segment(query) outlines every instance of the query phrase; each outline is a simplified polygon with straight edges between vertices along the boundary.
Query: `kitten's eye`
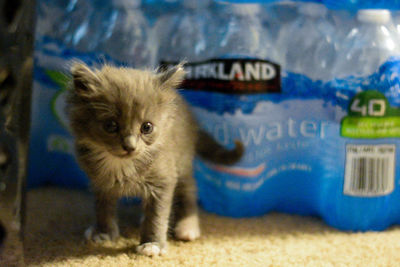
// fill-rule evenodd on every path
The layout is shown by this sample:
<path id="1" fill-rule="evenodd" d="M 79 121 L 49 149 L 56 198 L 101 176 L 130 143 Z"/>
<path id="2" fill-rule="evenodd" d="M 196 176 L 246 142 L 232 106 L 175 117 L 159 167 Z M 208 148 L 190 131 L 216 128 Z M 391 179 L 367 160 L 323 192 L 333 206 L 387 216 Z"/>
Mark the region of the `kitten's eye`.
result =
<path id="1" fill-rule="evenodd" d="M 142 124 L 141 127 L 141 133 L 145 134 L 149 134 L 153 131 L 153 127 L 152 123 L 148 122 L 146 122 Z"/>
<path id="2" fill-rule="evenodd" d="M 116 121 L 112 120 L 107 120 L 109 121 L 104 122 L 103 127 L 106 132 L 110 133 L 114 133 L 118 132 L 119 128 L 118 123 Z"/>

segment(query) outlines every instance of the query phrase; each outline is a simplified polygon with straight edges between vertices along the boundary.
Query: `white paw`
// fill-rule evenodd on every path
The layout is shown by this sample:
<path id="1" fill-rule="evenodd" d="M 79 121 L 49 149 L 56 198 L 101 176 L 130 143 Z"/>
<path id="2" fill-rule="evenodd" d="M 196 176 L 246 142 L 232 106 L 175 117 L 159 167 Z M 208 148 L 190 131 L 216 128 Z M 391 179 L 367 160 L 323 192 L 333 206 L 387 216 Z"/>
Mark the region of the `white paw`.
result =
<path id="1" fill-rule="evenodd" d="M 114 239 L 108 234 L 106 233 L 98 233 L 93 226 L 91 226 L 85 231 L 84 235 L 87 241 L 91 241 L 97 243 L 102 243 L 106 241 L 110 241 Z"/>
<path id="2" fill-rule="evenodd" d="M 153 256 L 164 255 L 166 252 L 166 248 L 160 249 L 159 245 L 158 244 L 153 242 L 148 242 L 150 243 L 146 243 L 139 245 L 136 249 L 137 253 L 143 255 L 152 257 Z"/>
<path id="3" fill-rule="evenodd" d="M 200 237 L 201 234 L 197 217 L 189 217 L 189 218 L 182 219 L 184 220 L 178 222 L 175 228 L 175 236 L 178 240 L 187 241 L 192 241 Z"/>

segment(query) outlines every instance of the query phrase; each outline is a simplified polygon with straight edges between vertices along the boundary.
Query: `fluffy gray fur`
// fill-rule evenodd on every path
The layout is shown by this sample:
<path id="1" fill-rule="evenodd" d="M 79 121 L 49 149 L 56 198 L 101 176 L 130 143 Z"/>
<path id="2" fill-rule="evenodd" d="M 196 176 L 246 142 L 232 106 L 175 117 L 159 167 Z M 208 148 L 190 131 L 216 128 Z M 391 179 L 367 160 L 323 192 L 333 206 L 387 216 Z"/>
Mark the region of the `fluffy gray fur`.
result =
<path id="1" fill-rule="evenodd" d="M 221 163 L 233 163 L 240 159 L 244 149 L 239 142 L 235 150 L 229 151 L 220 146 L 207 134 L 199 130 L 187 106 L 175 89 L 183 80 L 185 72 L 181 65 L 160 73 L 128 68 L 117 68 L 105 65 L 100 69 L 92 69 L 83 64 L 77 63 L 72 68 L 73 84 L 67 100 L 72 132 L 76 139 L 76 151 L 78 162 L 91 180 L 96 199 L 96 224 L 85 232 L 86 238 L 93 241 L 114 240 L 120 236 L 116 215 L 117 199 L 126 196 L 139 196 L 143 199 L 145 216 L 141 229 L 140 245 L 136 248 L 139 253 L 151 256 L 162 254 L 166 250 L 167 235 L 172 207 L 174 211 L 174 234 L 177 239 L 190 241 L 200 237 L 200 231 L 197 212 L 195 181 L 192 176 L 192 162 L 197 150 L 200 156 Z"/>

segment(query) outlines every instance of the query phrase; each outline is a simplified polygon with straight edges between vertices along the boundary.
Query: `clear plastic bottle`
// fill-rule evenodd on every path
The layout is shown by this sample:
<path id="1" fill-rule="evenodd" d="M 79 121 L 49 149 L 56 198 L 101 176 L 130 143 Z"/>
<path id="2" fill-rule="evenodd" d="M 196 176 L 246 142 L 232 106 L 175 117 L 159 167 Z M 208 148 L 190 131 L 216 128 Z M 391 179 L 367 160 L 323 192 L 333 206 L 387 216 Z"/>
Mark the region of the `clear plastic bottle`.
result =
<path id="1" fill-rule="evenodd" d="M 392 11 L 392 14 L 394 25 L 396 28 L 398 35 L 399 40 L 400 38 L 400 10 L 395 10 L 397 11 Z"/>
<path id="2" fill-rule="evenodd" d="M 104 29 L 104 33 L 98 45 L 97 50 L 101 51 L 119 63 L 126 64 L 132 67 L 147 67 L 152 65 L 151 60 L 151 55 L 149 47 L 149 26 L 140 8 L 141 0 L 112 0 L 113 6 L 110 16 L 111 18 L 109 25 Z"/>
<path id="3" fill-rule="evenodd" d="M 382 64 L 392 56 L 400 54 L 399 43 L 395 28 L 389 11 L 381 9 L 366 9 L 364 10 L 359 10 L 357 14 L 357 21 L 355 26 L 349 33 L 344 40 L 337 57 L 337 61 L 334 68 L 335 77 L 342 78 L 352 75 L 357 76 L 363 76 L 372 74 Z"/>
<path id="4" fill-rule="evenodd" d="M 351 29 L 355 27 L 355 24 L 356 20 L 354 12 L 352 12 L 348 10 L 335 10 L 331 12 L 330 11 L 328 16 L 335 28 L 336 38 L 337 36 L 338 42 L 339 42 L 344 39 L 351 30 Z M 338 48 L 340 47 L 339 45 Z"/>
<path id="5" fill-rule="evenodd" d="M 36 32 L 38 36 L 47 36 L 55 38 L 63 35 L 66 27 L 66 23 L 65 19 L 67 13 L 71 12 L 71 11 L 78 1 L 74 0 L 53 0 L 55 1 L 47 0 L 43 0 L 37 2 L 37 13 Z"/>
<path id="6" fill-rule="evenodd" d="M 57 39 L 61 40 L 69 47 L 73 47 L 76 42 L 77 42 L 77 38 L 81 38 L 86 35 L 89 29 L 89 22 L 90 18 L 93 13 L 94 9 L 91 1 L 83 0 L 78 0 L 74 1 L 71 1 L 69 5 L 67 6 L 66 11 L 60 22 L 61 22 L 58 26 Z"/>
<path id="7" fill-rule="evenodd" d="M 212 52 L 213 56 L 245 57 L 275 60 L 277 56 L 274 44 L 267 30 L 264 29 L 260 18 L 261 5 L 256 4 L 229 4 L 225 6 L 223 13 L 225 20 L 220 21 L 218 28 L 217 35 L 214 42 L 215 47 L 209 48 Z"/>
<path id="8" fill-rule="evenodd" d="M 297 11 L 296 6 L 297 6 L 295 2 L 281 2 L 275 3 L 267 3 L 262 5 L 263 9 L 260 15 L 264 26 L 269 32 L 274 41 L 278 38 L 279 31 L 282 25 L 289 23 L 294 20 L 297 16 Z"/>
<path id="9" fill-rule="evenodd" d="M 209 10 L 210 0 L 196 1 L 198 0 L 183 0 L 183 10 L 171 16 L 160 18 L 156 26 L 156 30 L 158 37 L 158 41 L 160 45 L 158 56 L 159 61 L 175 62 L 183 60 L 194 61 L 204 60 L 208 58 L 207 45 L 207 41 L 210 35 L 210 31 L 213 27 L 213 19 Z"/>
<path id="10" fill-rule="evenodd" d="M 280 50 L 280 61 L 284 69 L 297 73 L 303 74 L 313 79 L 327 80 L 332 77 L 332 68 L 336 55 L 337 45 L 334 27 L 327 18 L 327 8 L 321 4 L 313 3 L 304 3 L 299 5 L 298 12 L 298 17 L 290 23 L 282 27 L 277 42 L 277 46 Z"/>
<path id="11" fill-rule="evenodd" d="M 70 39 L 71 39 L 70 45 L 77 50 L 81 52 L 94 52 L 99 42 L 106 34 L 105 28 L 106 30 L 111 25 L 114 18 L 111 6 L 108 1 L 102 0 L 92 0 L 95 11 L 91 15 L 84 25 L 79 30 L 74 32 Z"/>

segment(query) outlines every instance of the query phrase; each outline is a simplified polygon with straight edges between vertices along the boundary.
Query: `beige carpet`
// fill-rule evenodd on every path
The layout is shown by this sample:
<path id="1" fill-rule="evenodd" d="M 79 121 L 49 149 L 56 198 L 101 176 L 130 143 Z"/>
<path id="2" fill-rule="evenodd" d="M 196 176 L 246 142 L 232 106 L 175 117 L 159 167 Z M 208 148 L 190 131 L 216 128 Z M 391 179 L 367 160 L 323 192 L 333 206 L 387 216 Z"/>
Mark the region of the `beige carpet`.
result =
<path id="1" fill-rule="evenodd" d="M 203 235 L 198 241 L 190 243 L 170 241 L 168 255 L 152 258 L 139 256 L 134 253 L 134 248 L 138 243 L 138 216 L 134 208 L 123 208 L 120 213 L 121 230 L 123 237 L 118 242 L 95 246 L 87 244 L 83 241 L 83 231 L 93 220 L 92 198 L 88 193 L 55 188 L 42 188 L 29 192 L 27 200 L 27 218 L 25 245 L 25 261 L 28 266 L 97 266 L 264 266 L 400 266 L 400 227 L 393 227 L 384 232 L 354 233 L 341 232 L 328 227 L 320 219 L 274 213 L 257 219 L 230 219 L 201 212 L 201 219 Z"/>

